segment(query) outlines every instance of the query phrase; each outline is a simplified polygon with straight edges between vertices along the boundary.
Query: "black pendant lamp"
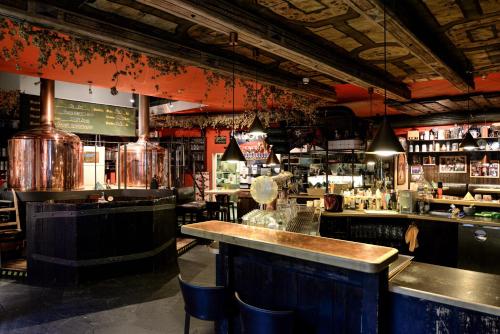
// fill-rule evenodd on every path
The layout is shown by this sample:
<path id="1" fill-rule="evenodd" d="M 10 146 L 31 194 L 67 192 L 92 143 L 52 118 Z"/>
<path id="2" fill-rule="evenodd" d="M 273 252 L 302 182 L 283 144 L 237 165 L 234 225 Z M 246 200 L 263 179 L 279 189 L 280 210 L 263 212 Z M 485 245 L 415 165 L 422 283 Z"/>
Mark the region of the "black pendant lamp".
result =
<path id="1" fill-rule="evenodd" d="M 221 159 L 221 161 L 231 162 L 246 161 L 236 140 L 234 136 L 235 130 L 235 69 L 234 60 L 233 58 L 232 71 L 232 112 L 233 124 L 232 131 L 229 144 L 226 149 Z M 229 36 L 230 38 L 230 43 L 233 48 L 233 57 L 235 53 L 235 46 L 237 43 L 237 32 L 231 32 Z"/>
<path id="2" fill-rule="evenodd" d="M 469 128 L 463 138 L 459 145 L 460 148 L 462 148 L 467 151 L 471 151 L 476 149 L 479 148 L 479 147 L 476 141 L 471 134 L 469 130 L 470 130 L 470 121 L 469 123 Z M 467 109 L 470 117 L 470 107 L 469 100 L 470 102 L 469 90 L 469 86 L 467 86 Z"/>
<path id="3" fill-rule="evenodd" d="M 257 67 L 259 51 L 257 48 L 253 48 L 253 53 L 255 61 L 255 116 L 253 121 L 250 127 L 249 128 L 248 133 L 254 135 L 265 135 L 266 131 L 259 117 L 258 116 L 258 94 L 257 83 L 258 85 L 257 76 Z"/>
<path id="4" fill-rule="evenodd" d="M 396 154 L 405 152 L 399 140 L 393 130 L 387 119 L 387 90 L 384 85 L 384 118 L 382 123 L 378 130 L 376 135 L 367 151 L 367 153 L 385 157 L 392 156 Z M 386 15 L 385 4 L 384 2 L 383 12 L 384 16 L 383 20 L 384 26 L 384 72 L 387 77 L 387 44 Z"/>
<path id="5" fill-rule="evenodd" d="M 281 165 L 280 164 L 280 162 L 277 156 L 274 151 L 274 147 L 272 147 L 269 155 L 266 161 L 266 165 L 271 166 Z"/>
<path id="6" fill-rule="evenodd" d="M 459 145 L 460 148 L 462 148 L 467 151 L 470 151 L 475 149 L 478 148 L 478 144 L 469 131 L 467 131 L 467 132 L 463 138 Z"/>
<path id="7" fill-rule="evenodd" d="M 257 114 L 256 114 L 252 123 L 248 131 L 248 133 L 255 135 L 262 135 L 266 134 L 265 129 L 260 119 Z"/>

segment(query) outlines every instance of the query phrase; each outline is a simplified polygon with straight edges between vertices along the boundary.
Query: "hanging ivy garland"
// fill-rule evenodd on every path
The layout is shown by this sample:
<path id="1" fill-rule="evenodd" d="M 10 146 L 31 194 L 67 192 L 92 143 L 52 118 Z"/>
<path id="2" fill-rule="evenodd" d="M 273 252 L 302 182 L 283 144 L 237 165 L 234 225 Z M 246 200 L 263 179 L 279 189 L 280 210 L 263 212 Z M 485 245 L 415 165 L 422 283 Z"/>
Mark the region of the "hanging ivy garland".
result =
<path id="1" fill-rule="evenodd" d="M 55 60 L 50 66 L 55 69 L 59 67 L 74 74 L 75 70 L 95 61 L 100 57 L 105 64 L 114 64 L 116 69 L 111 79 L 114 84 L 110 91 L 118 94 L 117 85 L 120 77 L 128 76 L 137 81 L 149 67 L 154 73 L 149 79 L 154 80 L 167 75 L 179 75 L 187 72 L 186 65 L 169 58 L 143 54 L 133 50 L 114 47 L 95 41 L 73 36 L 67 36 L 51 30 L 35 26 L 27 22 L 14 21 L 0 16 L 0 42 L 8 35 L 12 41 L 11 48 L 3 47 L 0 51 L 0 57 L 6 61 L 15 60 L 17 70 L 21 70 L 20 61 L 21 56 L 26 47 L 33 46 L 37 47 L 39 51 L 37 70 L 41 73 L 45 67 L 49 66 L 49 60 L 53 55 Z M 258 113 L 261 120 L 267 125 L 283 120 L 299 124 L 312 124 L 316 121 L 315 112 L 318 106 L 324 105 L 325 101 L 319 98 L 307 97 L 279 88 L 263 85 L 256 92 L 252 81 L 238 80 L 238 84 L 245 88 L 244 105 L 245 113 L 236 117 L 236 125 L 240 130 L 248 127 L 252 121 L 255 110 L 255 94 L 258 94 Z M 188 128 L 197 127 L 203 128 L 210 127 L 230 127 L 232 123 L 232 116 L 162 116 L 156 120 L 159 126 Z M 225 92 L 224 102 L 229 102 L 229 98 L 232 87 L 232 78 L 228 75 L 214 72 L 203 68 L 206 80 L 205 100 L 211 90 L 223 81 Z M 160 94 L 160 86 L 156 83 L 155 89 Z M 275 102 L 269 105 L 271 100 Z"/>

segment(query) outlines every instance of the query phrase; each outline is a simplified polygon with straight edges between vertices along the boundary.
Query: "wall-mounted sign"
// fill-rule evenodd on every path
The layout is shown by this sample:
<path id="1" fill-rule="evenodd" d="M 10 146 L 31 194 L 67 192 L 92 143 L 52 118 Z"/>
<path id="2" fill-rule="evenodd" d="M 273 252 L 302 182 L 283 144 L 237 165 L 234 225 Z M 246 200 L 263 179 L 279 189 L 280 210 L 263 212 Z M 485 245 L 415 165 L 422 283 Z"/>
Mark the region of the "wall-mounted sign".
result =
<path id="1" fill-rule="evenodd" d="M 56 128 L 75 133 L 97 134 L 117 136 L 135 136 L 136 120 L 134 108 L 121 107 L 59 99 L 55 99 L 55 124 Z"/>
<path id="2" fill-rule="evenodd" d="M 226 144 L 226 140 L 227 142 L 226 136 L 216 136 L 215 139 L 215 144 Z"/>
<path id="3" fill-rule="evenodd" d="M 74 133 L 95 134 L 117 136 L 127 136 L 132 137 L 136 135 L 136 117 L 134 108 L 122 107 L 83 102 L 60 99 L 55 98 L 55 127 L 59 129 Z M 39 96 L 22 94 L 21 99 L 22 127 L 27 129 L 39 126 L 41 118 L 40 113 L 40 100 Z"/>

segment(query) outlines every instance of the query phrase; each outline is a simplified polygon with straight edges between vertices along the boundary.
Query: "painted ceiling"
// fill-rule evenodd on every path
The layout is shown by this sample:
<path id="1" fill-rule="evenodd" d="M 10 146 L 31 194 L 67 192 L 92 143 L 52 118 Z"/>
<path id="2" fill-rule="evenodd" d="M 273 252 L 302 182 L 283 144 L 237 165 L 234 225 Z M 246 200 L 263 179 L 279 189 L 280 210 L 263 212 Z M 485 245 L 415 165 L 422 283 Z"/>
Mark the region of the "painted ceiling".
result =
<path id="1" fill-rule="evenodd" d="M 249 67 L 245 78 L 251 80 L 254 70 L 265 82 L 265 76 L 282 76 L 307 95 L 307 88 L 302 85 L 302 77 L 310 78 L 312 86 L 331 91 L 336 103 L 350 107 L 359 116 L 365 117 L 383 113 L 383 97 L 381 88 L 387 84 L 408 89 L 411 98 L 390 96 L 389 112 L 412 114 L 442 112 L 463 109 L 462 96 L 487 94 L 483 103 L 471 100 L 475 108 L 498 108 L 500 104 L 495 94 L 500 91 L 500 1 L 496 0 L 414 0 L 410 1 L 356 0 L 308 0 L 200 1 L 150 0 L 131 1 L 123 0 L 88 0 L 84 1 L 39 1 L 34 14 L 27 13 L 27 1 L 0 2 L 0 14 L 22 19 L 70 34 L 89 33 L 92 25 L 108 23 L 132 33 L 139 33 L 159 39 L 183 43 L 189 48 L 200 51 L 200 59 L 206 57 L 205 65 L 213 64 L 215 72 L 222 59 L 232 59 L 231 48 L 228 44 L 228 32 L 235 21 L 241 26 L 240 41 L 235 49 L 239 61 Z M 206 112 L 230 111 L 232 105 L 222 84 L 214 88 L 205 97 L 206 85 L 205 74 L 197 65 L 197 60 L 186 57 L 190 64 L 186 73 L 173 77 L 159 78 L 161 91 L 154 90 L 155 83 L 145 77 L 135 80 L 125 77 L 118 84 L 119 90 L 207 104 Z M 59 80 L 110 87 L 114 84 L 110 80 L 114 69 L 108 64 L 96 62 L 78 69 L 74 75 L 60 69 L 47 66 L 43 71 L 43 76 Z M 39 76 L 36 66 L 37 50 L 29 49 L 24 52 L 20 71 L 12 62 L 0 59 L 0 70 Z M 388 74 L 384 74 L 384 32 L 381 7 L 387 3 L 387 68 Z M 417 30 L 405 12 L 409 8 L 414 11 L 415 18 L 421 20 L 422 31 Z M 242 110 L 244 89 L 240 87 L 236 93 L 236 109 Z M 315 54 L 331 56 L 333 63 L 321 60 L 310 62 Z M 367 89 L 373 83 L 376 92 L 371 109 Z M 55 12 L 63 13 L 67 24 L 54 20 Z M 88 18 L 94 20 L 86 26 L 73 18 Z M 467 88 L 467 74 L 474 78 L 474 87 Z M 259 19 L 261 27 L 252 26 L 252 15 Z M 116 45 L 122 46 L 124 36 L 117 36 Z M 259 56 L 255 59 L 254 48 L 259 48 Z M 9 40 L 4 40 L 0 46 L 9 46 Z M 93 31 L 92 37 L 99 40 L 99 34 Z M 424 104 L 426 108 L 419 108 L 416 104 Z M 436 41 L 447 42 L 436 46 Z M 184 56 L 180 48 L 178 57 Z M 450 104 L 453 95 L 458 97 Z M 309 50 L 303 50 L 308 46 L 314 46 Z M 241 17 L 244 12 L 249 17 Z"/>

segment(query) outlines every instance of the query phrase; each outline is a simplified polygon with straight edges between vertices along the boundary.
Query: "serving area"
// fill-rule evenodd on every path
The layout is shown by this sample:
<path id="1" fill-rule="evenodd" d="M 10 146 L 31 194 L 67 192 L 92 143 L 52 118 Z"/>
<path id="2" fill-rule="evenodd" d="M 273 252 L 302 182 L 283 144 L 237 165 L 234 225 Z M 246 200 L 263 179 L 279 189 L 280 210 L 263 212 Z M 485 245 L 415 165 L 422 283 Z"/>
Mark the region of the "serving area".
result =
<path id="1" fill-rule="evenodd" d="M 257 304 L 276 309 L 290 309 L 297 313 L 296 324 L 300 330 L 307 330 L 319 333 L 340 330 L 347 332 L 380 333 L 425 333 L 431 324 L 438 323 L 441 330 L 456 332 L 465 326 L 470 333 L 498 331 L 500 311 L 500 292 L 497 282 L 498 276 L 413 262 L 407 257 L 398 258 L 397 249 L 273 230 L 258 227 L 237 225 L 218 221 L 210 221 L 181 227 L 183 233 L 220 242 L 217 258 L 217 285 L 225 286 Z M 231 319 L 228 327 L 238 334 L 238 319 Z M 397 268 L 389 279 L 389 268 L 391 263 Z M 467 297 L 461 297 L 465 290 Z M 351 316 L 356 313 L 360 318 Z M 344 307 L 349 304 L 349 311 Z M 488 286 L 481 292 L 483 286 Z"/>

